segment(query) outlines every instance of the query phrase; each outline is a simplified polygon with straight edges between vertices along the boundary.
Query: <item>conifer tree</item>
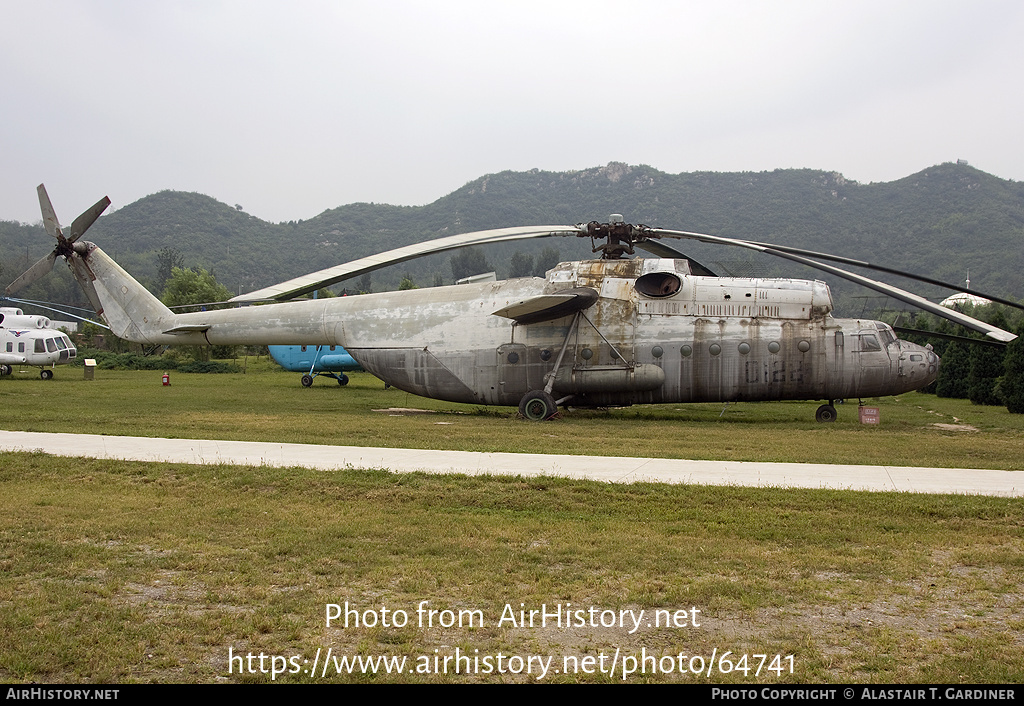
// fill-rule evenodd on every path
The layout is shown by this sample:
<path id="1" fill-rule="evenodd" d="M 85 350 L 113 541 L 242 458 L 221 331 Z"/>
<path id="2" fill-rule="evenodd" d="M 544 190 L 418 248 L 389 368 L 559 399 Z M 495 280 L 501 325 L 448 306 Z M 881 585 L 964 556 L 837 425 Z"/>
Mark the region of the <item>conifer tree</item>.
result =
<path id="1" fill-rule="evenodd" d="M 1011 413 L 1024 414 L 1024 322 L 1015 330 L 1019 337 L 1008 345 L 1004 360 L 1004 375 L 1001 385 L 1003 400 Z"/>
<path id="2" fill-rule="evenodd" d="M 952 341 L 947 346 L 941 360 L 936 389 L 937 397 L 956 398 L 967 398 L 967 377 L 969 370 L 969 359 L 963 343 Z"/>
<path id="3" fill-rule="evenodd" d="M 996 388 L 1004 371 L 1004 348 L 978 345 L 971 350 L 969 356 L 969 369 L 967 379 L 968 397 L 973 404 L 990 405 L 1001 405 L 1002 401 L 997 393 Z M 985 318 L 993 325 L 1004 329 L 1007 325 L 1005 317 L 998 308 L 993 314 Z"/>

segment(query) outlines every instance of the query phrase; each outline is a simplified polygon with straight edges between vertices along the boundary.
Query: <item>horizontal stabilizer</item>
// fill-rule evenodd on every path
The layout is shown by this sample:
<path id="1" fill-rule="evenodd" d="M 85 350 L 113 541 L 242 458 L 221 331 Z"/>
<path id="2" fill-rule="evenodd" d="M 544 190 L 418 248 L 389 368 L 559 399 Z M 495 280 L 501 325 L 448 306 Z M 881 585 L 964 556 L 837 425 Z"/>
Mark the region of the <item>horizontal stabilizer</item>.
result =
<path id="1" fill-rule="evenodd" d="M 212 324 L 195 324 L 193 325 L 182 325 L 163 331 L 164 334 L 175 334 L 202 333 L 208 331 L 212 326 Z"/>

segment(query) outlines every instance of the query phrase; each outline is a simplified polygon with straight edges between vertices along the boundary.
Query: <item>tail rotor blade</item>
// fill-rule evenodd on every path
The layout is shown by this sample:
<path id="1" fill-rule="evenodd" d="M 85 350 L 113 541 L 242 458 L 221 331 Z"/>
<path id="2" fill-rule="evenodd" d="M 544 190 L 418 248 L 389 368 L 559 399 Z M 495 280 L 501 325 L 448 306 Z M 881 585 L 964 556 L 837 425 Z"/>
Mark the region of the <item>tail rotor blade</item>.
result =
<path id="1" fill-rule="evenodd" d="M 57 256 L 56 250 L 37 262 L 7 287 L 5 291 L 7 295 L 13 294 L 27 285 L 44 276 L 50 272 Z"/>
<path id="2" fill-rule="evenodd" d="M 60 225 L 49 198 L 44 185 L 40 184 L 37 188 L 38 195 L 44 226 L 47 232 L 55 238 L 59 238 L 62 233 Z"/>
<path id="3" fill-rule="evenodd" d="M 104 197 L 90 208 L 77 217 L 72 224 L 68 241 L 72 243 L 76 241 L 98 218 L 109 205 L 111 200 L 107 197 Z"/>

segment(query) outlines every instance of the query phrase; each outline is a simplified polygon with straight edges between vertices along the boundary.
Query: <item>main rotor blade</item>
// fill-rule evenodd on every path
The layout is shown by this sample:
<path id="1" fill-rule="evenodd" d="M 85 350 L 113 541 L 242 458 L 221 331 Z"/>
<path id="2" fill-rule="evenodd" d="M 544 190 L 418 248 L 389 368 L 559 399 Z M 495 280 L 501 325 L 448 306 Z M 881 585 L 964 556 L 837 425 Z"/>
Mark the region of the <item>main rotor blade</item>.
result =
<path id="1" fill-rule="evenodd" d="M 931 302 L 924 298 L 893 286 L 797 255 L 758 243 L 689 232 L 655 229 L 656 232 L 668 237 L 676 237 L 686 239 L 694 239 L 704 242 L 731 245 L 750 249 L 793 261 L 827 272 L 913 305 L 935 315 L 984 334 L 998 341 L 1007 342 L 1014 340 L 1016 335 L 961 313 Z"/>
<path id="2" fill-rule="evenodd" d="M 105 196 L 90 208 L 78 216 L 72 223 L 70 235 L 67 241 L 72 243 L 76 241 L 98 218 L 109 205 L 111 203 L 109 198 Z"/>
<path id="3" fill-rule="evenodd" d="M 764 246 L 777 251 L 819 259 L 827 260 L 857 267 L 888 273 L 941 287 L 982 297 L 991 301 L 1024 310 L 1023 304 L 955 284 L 881 265 L 874 264 L 850 258 L 791 247 L 753 241 L 747 241 L 754 244 Z"/>
<path id="4" fill-rule="evenodd" d="M 56 251 L 51 251 L 48 255 L 39 260 L 30 268 L 10 284 L 5 290 L 6 295 L 10 295 L 47 274 L 51 271 L 57 255 Z"/>
<path id="5" fill-rule="evenodd" d="M 235 297 L 228 301 L 236 303 L 266 300 L 286 300 L 359 275 L 416 258 L 469 246 L 561 235 L 577 235 L 581 230 L 576 226 L 529 226 L 487 230 L 460 234 L 402 247 L 329 268 Z"/>
<path id="6" fill-rule="evenodd" d="M 47 232 L 54 238 L 58 238 L 61 233 L 60 225 L 49 198 L 44 185 L 40 184 L 37 188 L 37 192 L 44 225 Z"/>

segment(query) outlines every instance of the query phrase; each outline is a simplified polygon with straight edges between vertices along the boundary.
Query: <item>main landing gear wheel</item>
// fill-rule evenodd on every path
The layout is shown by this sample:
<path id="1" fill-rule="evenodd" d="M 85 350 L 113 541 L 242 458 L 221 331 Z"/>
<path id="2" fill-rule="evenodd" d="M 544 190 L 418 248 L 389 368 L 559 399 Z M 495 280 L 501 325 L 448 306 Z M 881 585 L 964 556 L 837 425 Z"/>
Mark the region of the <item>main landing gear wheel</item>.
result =
<path id="1" fill-rule="evenodd" d="M 347 375 L 341 374 L 337 379 L 339 385 L 344 386 L 349 383 L 349 379 Z"/>
<path id="2" fill-rule="evenodd" d="M 52 370 L 42 369 L 40 375 L 41 379 L 48 380 L 52 379 L 54 374 Z"/>
<path id="3" fill-rule="evenodd" d="M 305 387 L 311 387 L 313 383 L 313 377 L 308 374 L 302 376 L 301 380 L 301 384 Z"/>
<path id="4" fill-rule="evenodd" d="M 832 404 L 823 404 L 817 409 L 815 417 L 817 422 L 824 423 L 831 423 L 836 421 L 837 417 L 837 412 L 835 408 Z"/>
<path id="5" fill-rule="evenodd" d="M 522 416 L 531 421 L 543 421 L 549 419 L 557 413 L 557 406 L 553 397 L 549 394 L 541 390 L 535 390 L 526 394 L 521 401 L 519 406 L 519 410 Z"/>

